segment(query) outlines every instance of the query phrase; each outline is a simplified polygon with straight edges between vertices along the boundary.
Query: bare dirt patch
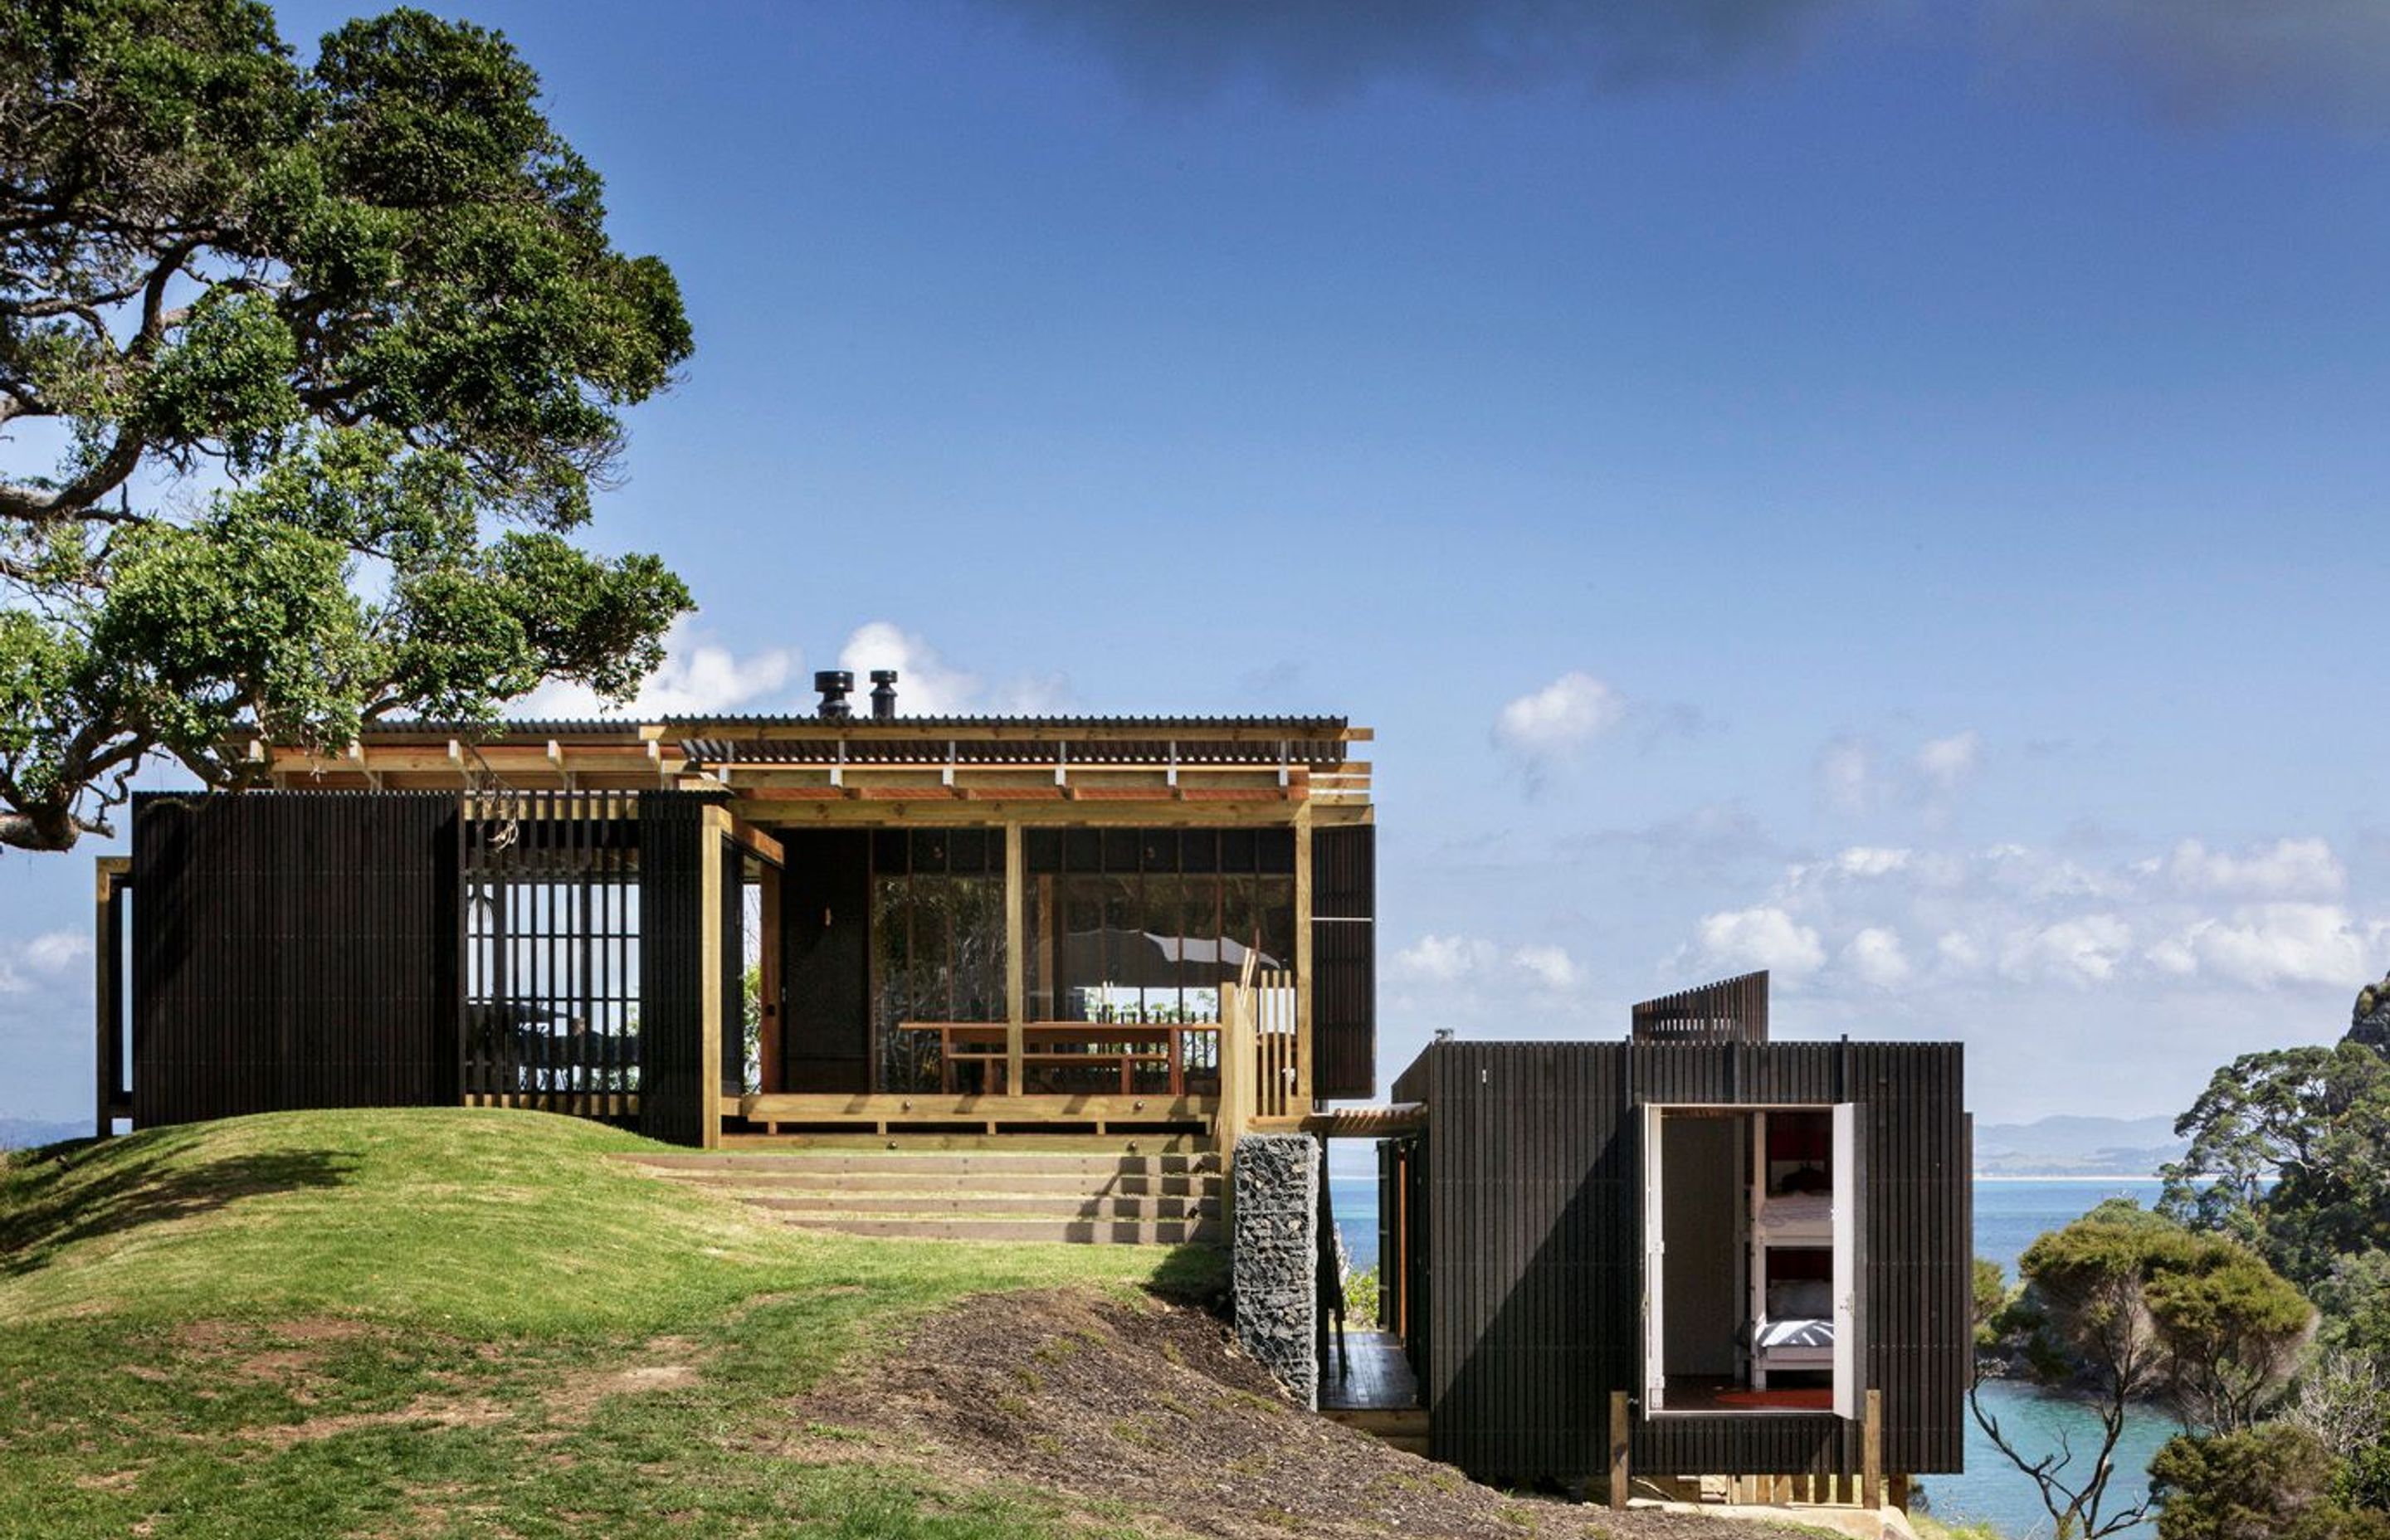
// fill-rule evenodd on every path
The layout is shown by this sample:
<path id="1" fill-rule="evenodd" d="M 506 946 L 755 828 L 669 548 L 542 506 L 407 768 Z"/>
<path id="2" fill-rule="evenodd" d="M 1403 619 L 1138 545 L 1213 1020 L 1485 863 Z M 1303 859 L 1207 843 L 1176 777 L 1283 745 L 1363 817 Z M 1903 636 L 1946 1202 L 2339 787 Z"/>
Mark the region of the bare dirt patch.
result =
<path id="1" fill-rule="evenodd" d="M 792 1405 L 792 1428 L 777 1452 L 810 1461 L 830 1460 L 857 1432 L 961 1485 L 1024 1484 L 1143 1511 L 1151 1534 L 1279 1540 L 1291 1534 L 1356 1540 L 1393 1534 L 1467 1539 L 1574 1535 L 1731 1537 L 1781 1533 L 1693 1516 L 1638 1512 L 1620 1516 L 1554 1499 L 1519 1498 L 1471 1482 L 1455 1470 L 1400 1452 L 1291 1405 L 1267 1373 L 1239 1351 L 1217 1320 L 1182 1306 L 1132 1304 L 1067 1290 L 980 1296 L 922 1324 L 893 1355 L 853 1369 Z"/>
<path id="2" fill-rule="evenodd" d="M 387 1411 L 313 1418 L 302 1422 L 259 1428 L 253 1431 L 263 1442 L 278 1448 L 369 1429 L 392 1427 L 431 1430 L 490 1426 L 508 1418 L 509 1408 L 487 1400 L 454 1400 L 443 1397 L 420 1397 L 405 1407 Z"/>

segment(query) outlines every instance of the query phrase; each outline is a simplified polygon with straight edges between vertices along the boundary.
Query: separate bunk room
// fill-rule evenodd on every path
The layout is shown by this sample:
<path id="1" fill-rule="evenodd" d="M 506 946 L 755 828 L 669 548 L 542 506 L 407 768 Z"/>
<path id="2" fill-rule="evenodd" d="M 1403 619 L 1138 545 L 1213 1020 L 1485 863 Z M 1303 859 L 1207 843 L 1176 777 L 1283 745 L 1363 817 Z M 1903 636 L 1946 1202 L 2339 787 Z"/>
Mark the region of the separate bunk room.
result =
<path id="1" fill-rule="evenodd" d="M 1779 1107 L 1645 1104 L 1642 1177 L 1645 1212 L 1645 1405 L 1647 1415 L 1838 1412 L 1849 1417 L 1859 1400 L 1861 1226 L 1857 1108 L 1851 1104 Z"/>

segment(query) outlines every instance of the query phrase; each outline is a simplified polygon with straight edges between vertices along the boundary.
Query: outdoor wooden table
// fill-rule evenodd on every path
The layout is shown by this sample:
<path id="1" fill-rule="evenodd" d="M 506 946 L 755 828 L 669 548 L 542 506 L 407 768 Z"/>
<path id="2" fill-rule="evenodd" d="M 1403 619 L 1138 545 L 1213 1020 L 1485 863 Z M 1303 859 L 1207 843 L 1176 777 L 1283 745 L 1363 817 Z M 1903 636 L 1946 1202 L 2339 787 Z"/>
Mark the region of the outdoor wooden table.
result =
<path id="1" fill-rule="evenodd" d="M 1025 1023 L 1022 1028 L 1024 1078 L 1029 1064 L 1118 1070 L 1122 1095 L 1134 1094 L 1134 1070 L 1142 1063 L 1167 1066 L 1169 1095 L 1184 1095 L 1185 1067 L 1184 1034 L 1203 1026 L 1185 1024 L 1124 1023 L 1067 1021 Z M 957 1064 L 978 1062 L 988 1068 L 987 1086 L 994 1095 L 1005 1091 L 1009 1066 L 1009 1029 L 1003 1022 L 900 1022 L 901 1030 L 935 1031 L 941 1037 L 942 1089 L 955 1095 Z"/>

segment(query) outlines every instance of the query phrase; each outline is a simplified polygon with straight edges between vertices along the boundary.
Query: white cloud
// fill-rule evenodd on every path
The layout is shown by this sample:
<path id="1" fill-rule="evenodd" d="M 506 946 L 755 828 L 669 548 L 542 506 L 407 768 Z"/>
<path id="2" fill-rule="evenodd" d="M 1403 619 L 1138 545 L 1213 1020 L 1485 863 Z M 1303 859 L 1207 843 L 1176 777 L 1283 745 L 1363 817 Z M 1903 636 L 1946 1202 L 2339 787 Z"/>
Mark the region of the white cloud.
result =
<path id="1" fill-rule="evenodd" d="M 2339 893 L 2346 888 L 2347 873 L 2328 841 L 2319 838 L 2283 839 L 2268 845 L 2253 846 L 2241 854 L 2211 850 L 2195 838 L 2180 841 L 2163 863 L 2144 863 L 2144 869 L 2160 870 L 2178 889 L 2195 893 L 2222 893 L 2265 897 L 2312 896 Z"/>
<path id="2" fill-rule="evenodd" d="M 1918 773 L 1934 791 L 1947 798 L 1974 775 L 1980 762 L 1981 745 L 1979 735 L 1972 728 L 1948 737 L 1926 741 L 1918 751 L 1914 759 Z"/>
<path id="3" fill-rule="evenodd" d="M 1814 765 L 1818 800 L 1826 810 L 1854 817 L 1907 809 L 1935 824 L 1947 816 L 1950 802 L 1976 775 L 1982 762 L 1982 738 L 1972 728 L 1925 741 L 1906 755 L 1892 753 L 1866 736 L 1845 735 L 1831 738 L 1820 749 Z"/>
<path id="4" fill-rule="evenodd" d="M 1707 962 L 1728 969 L 1767 969 L 1793 980 L 1818 970 L 1826 958 L 1818 930 L 1798 921 L 1782 907 L 1764 905 L 1745 909 L 1709 914 L 1698 923 L 1697 943 Z"/>
<path id="5" fill-rule="evenodd" d="M 871 621 L 854 630 L 839 653 L 839 667 L 855 674 L 859 695 L 867 689 L 869 671 L 890 668 L 898 671 L 898 709 L 901 713 L 935 716 L 963 713 L 976 709 L 983 685 L 975 674 L 949 665 L 925 638 L 886 621 Z M 868 709 L 858 699 L 858 710 Z"/>
<path id="6" fill-rule="evenodd" d="M 515 715 L 533 718 L 581 718 L 603 715 L 639 718 L 711 715 L 761 708 L 787 686 L 797 666 L 797 654 L 784 648 L 770 648 L 741 659 L 726 647 L 702 637 L 683 622 L 667 633 L 665 661 L 641 686 L 634 699 L 620 708 L 606 701 L 584 685 L 553 681 L 533 691 L 512 709 Z"/>
<path id="7" fill-rule="evenodd" d="M 1567 990 L 1578 982 L 1579 969 L 1565 949 L 1551 945 L 1523 944 L 1514 949 L 1510 956 L 1512 964 L 1534 977 L 1542 987 L 1554 991 Z"/>
<path id="8" fill-rule="evenodd" d="M 1427 934 L 1412 945 L 1396 952 L 1393 965 L 1398 975 L 1437 982 L 1452 982 L 1490 965 L 1498 957 L 1498 949 L 1490 942 L 1473 938 Z"/>
<path id="9" fill-rule="evenodd" d="M 2378 962 L 2372 956 L 2380 937 L 2360 935 L 2357 920 L 2341 906 L 2304 903 L 2272 903 L 2238 907 L 2227 917 L 2201 918 L 2155 943 L 2148 950 L 2149 959 L 2163 972 L 2179 977 L 2195 974 L 2262 988 L 2287 983 L 2344 984 L 2367 978 Z"/>
<path id="10" fill-rule="evenodd" d="M 1865 982 L 1880 988 L 1893 988 L 1907 982 L 1912 970 L 1899 937 L 1892 930 L 1879 927 L 1869 927 L 1858 931 L 1844 947 L 1841 956 L 1842 965 Z"/>
<path id="11" fill-rule="evenodd" d="M 1507 969 L 1524 975 L 1538 988 L 1555 992 L 1570 989 L 1580 980 L 1580 969 L 1562 946 L 1525 943 L 1507 950 L 1488 938 L 1428 934 L 1395 954 L 1392 967 L 1397 977 L 1436 984 L 1453 984 L 1468 979 L 1483 979 Z"/>
<path id="12" fill-rule="evenodd" d="M 1909 865 L 1912 852 L 1908 849 L 1856 846 L 1844 849 L 1835 858 L 1834 866 L 1844 875 L 1861 879 L 1882 877 L 1903 870 Z"/>
<path id="13" fill-rule="evenodd" d="M 1056 714 L 1068 707 L 1072 692 L 1067 677 L 1060 673 L 1023 677 L 991 686 L 976 673 L 949 661 L 923 636 L 885 620 L 865 622 L 849 635 L 839 655 L 839 667 L 855 674 L 857 684 L 857 711 L 865 711 L 870 671 L 894 669 L 900 675 L 896 685 L 899 714 L 931 716 L 990 712 L 1031 715 Z"/>
<path id="14" fill-rule="evenodd" d="M 33 971 L 47 974 L 61 973 L 90 959 L 95 943 L 90 935 L 79 931 L 59 930 L 38 935 L 21 947 L 20 956 L 24 966 Z"/>
<path id="15" fill-rule="evenodd" d="M 1544 687 L 1509 701 L 1500 709 L 1493 731 L 1496 743 L 1534 767 L 1565 760 L 1619 723 L 1625 712 L 1625 699 L 1609 685 L 1582 671 L 1564 674 Z"/>
<path id="16" fill-rule="evenodd" d="M 0 995 L 23 995 L 67 979 L 89 964 L 95 943 L 89 934 L 74 930 L 63 930 L 45 932 L 19 943 L 0 943 Z"/>
<path id="17" fill-rule="evenodd" d="M 1985 963 L 1985 952 L 1982 944 L 1973 938 L 1960 931 L 1951 930 L 1940 935 L 1935 943 L 1936 957 L 1946 966 L 1958 973 L 1971 973 L 1980 970 Z"/>
<path id="18" fill-rule="evenodd" d="M 2045 925 L 2026 925 L 2011 932 L 2003 944 L 1999 961 L 2002 972 L 2020 980 L 2049 978 L 2084 984 L 2103 983 L 2114 976 L 2132 945 L 2131 928 L 2114 914 L 2092 914 L 2070 918 Z"/>

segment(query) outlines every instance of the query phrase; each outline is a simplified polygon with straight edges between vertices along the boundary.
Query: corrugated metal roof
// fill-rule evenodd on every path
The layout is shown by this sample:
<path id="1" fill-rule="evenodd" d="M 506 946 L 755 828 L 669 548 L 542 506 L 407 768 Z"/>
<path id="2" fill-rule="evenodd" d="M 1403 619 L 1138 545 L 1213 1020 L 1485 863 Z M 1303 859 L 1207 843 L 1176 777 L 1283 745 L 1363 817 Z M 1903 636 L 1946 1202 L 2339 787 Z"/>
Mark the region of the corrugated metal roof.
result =
<path id="1" fill-rule="evenodd" d="M 1198 737 L 1208 731 L 1279 732 L 1291 738 L 1334 737 L 1347 730 L 1350 719 L 1343 716 L 962 715 L 901 715 L 885 721 L 860 715 L 840 721 L 805 712 L 640 717 L 505 720 L 495 725 L 414 720 L 383 720 L 365 726 L 365 738 L 401 737 L 483 737 L 495 734 L 553 737 L 634 733 L 644 727 L 660 727 L 667 738 L 738 737 L 738 729 L 833 725 L 857 738 L 882 731 L 1012 729 L 1056 733 L 1130 729 L 1153 732 L 1158 738 Z"/>

